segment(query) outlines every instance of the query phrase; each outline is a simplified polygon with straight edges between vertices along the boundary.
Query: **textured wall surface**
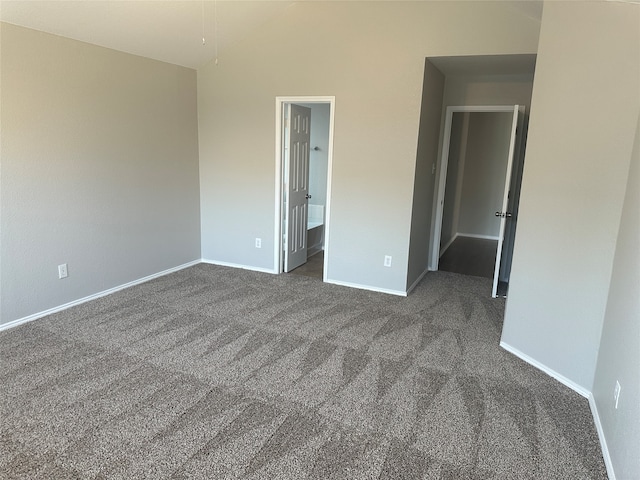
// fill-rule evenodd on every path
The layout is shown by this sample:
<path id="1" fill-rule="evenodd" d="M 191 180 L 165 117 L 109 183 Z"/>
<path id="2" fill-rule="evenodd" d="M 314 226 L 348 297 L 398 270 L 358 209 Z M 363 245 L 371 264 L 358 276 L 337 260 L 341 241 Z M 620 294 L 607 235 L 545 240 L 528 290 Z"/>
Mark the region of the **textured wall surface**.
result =
<path id="1" fill-rule="evenodd" d="M 592 387 L 628 173 L 640 101 L 640 32 L 638 21 L 640 6 L 616 2 L 547 2 L 544 8 L 533 94 L 518 223 L 503 337 L 503 341 L 571 381 L 587 392 Z"/>
<path id="2" fill-rule="evenodd" d="M 336 99 L 332 191 L 328 248 L 328 279 L 395 292 L 406 291 L 418 135 L 425 57 L 440 55 L 484 55 L 500 53 L 536 53 L 540 23 L 505 2 L 300 2 L 287 9 L 281 16 L 258 29 L 219 58 L 218 66 L 212 63 L 198 70 L 198 90 L 203 258 L 271 270 L 273 265 L 275 175 L 274 168 L 275 132 L 274 97 L 300 95 L 334 95 Z M 385 254 L 393 256 L 392 268 L 382 266 Z M 264 238 L 261 250 L 254 247 L 254 237 Z"/>
<path id="3" fill-rule="evenodd" d="M 196 81 L 196 71 L 2 23 L 2 83 L 1 268 L 1 323 L 8 323 L 180 265 L 200 258 Z M 69 276 L 59 281 L 57 265 L 67 263 Z"/>

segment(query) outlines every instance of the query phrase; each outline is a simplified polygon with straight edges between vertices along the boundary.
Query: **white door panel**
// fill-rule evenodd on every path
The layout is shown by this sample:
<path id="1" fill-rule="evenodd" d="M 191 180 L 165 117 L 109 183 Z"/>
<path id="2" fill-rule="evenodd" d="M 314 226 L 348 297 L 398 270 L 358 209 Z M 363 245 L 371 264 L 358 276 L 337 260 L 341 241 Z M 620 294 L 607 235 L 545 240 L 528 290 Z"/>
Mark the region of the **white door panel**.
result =
<path id="1" fill-rule="evenodd" d="M 309 169 L 311 109 L 293 104 L 288 104 L 287 109 L 288 127 L 285 132 L 286 156 L 285 160 L 286 176 L 285 181 L 287 194 L 286 198 L 287 202 L 285 223 L 286 227 L 286 236 L 284 262 L 284 271 L 288 272 L 307 262 L 307 234 Z"/>

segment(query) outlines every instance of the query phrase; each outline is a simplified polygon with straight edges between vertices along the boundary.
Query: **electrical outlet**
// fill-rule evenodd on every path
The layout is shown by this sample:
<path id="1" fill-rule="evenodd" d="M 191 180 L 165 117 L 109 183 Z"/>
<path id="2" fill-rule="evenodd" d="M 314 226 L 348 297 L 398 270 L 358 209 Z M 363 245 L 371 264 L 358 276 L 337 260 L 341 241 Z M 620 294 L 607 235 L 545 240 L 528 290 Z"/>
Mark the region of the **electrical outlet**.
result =
<path id="1" fill-rule="evenodd" d="M 62 279 L 67 277 L 68 275 L 67 264 L 62 264 L 58 266 L 58 271 L 59 279 Z"/>
<path id="2" fill-rule="evenodd" d="M 255 247 L 259 249 L 260 247 L 261 249 L 261 238 L 256 238 L 255 241 Z"/>
<path id="3" fill-rule="evenodd" d="M 618 403 L 620 395 L 621 389 L 621 387 L 619 381 L 616 381 L 616 384 L 614 389 L 614 393 L 615 409 L 619 408 L 618 407 Z"/>
<path id="4" fill-rule="evenodd" d="M 383 265 L 386 267 L 391 267 L 392 261 L 392 257 L 388 255 L 385 255 L 384 260 L 384 261 Z"/>

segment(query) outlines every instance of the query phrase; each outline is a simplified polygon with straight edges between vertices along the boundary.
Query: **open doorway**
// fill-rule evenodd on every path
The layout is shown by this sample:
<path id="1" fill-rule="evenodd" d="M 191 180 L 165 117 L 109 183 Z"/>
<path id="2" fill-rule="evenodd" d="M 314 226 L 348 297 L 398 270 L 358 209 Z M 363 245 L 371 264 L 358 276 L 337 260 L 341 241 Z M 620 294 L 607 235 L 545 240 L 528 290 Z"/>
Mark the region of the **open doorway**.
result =
<path id="1" fill-rule="evenodd" d="M 435 234 L 431 254 L 432 268 L 470 275 L 493 278 L 492 296 L 506 296 L 512 254 L 524 148 L 524 107 L 510 106 L 448 107 L 446 113 L 442 152 L 436 194 Z"/>
<path id="2" fill-rule="evenodd" d="M 276 217 L 275 221 L 276 245 L 274 270 L 280 273 L 289 272 L 326 280 L 329 255 L 330 195 L 333 142 L 334 97 L 276 97 Z"/>
<path id="3" fill-rule="evenodd" d="M 409 258 L 408 290 L 412 289 L 428 271 L 438 270 L 440 247 L 440 230 L 436 233 L 436 228 L 441 229 L 442 216 L 436 221 L 438 210 L 442 205 L 438 189 L 444 193 L 442 170 L 442 152 L 445 147 L 443 140 L 445 127 L 446 109 L 450 106 L 508 106 L 511 110 L 514 105 L 531 105 L 536 55 L 495 55 L 426 57 L 424 75 L 416 165 L 416 175 Z M 507 241 L 507 236 L 514 233 L 515 215 L 506 221 L 504 245 L 513 247 L 512 240 Z M 507 260 L 511 259 L 512 251 L 502 256 Z M 514 201 L 513 195 L 508 201 Z M 508 208 L 504 213 L 511 212 Z M 489 213 L 495 215 L 495 211 Z"/>

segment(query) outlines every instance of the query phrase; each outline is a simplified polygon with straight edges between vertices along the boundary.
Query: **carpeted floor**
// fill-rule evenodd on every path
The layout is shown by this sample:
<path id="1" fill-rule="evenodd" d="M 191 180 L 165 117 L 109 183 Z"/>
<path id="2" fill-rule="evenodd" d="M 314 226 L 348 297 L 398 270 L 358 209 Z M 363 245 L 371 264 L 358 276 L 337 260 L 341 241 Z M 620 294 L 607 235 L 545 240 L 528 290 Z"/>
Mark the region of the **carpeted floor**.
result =
<path id="1" fill-rule="evenodd" d="M 66 478 L 339 479 L 599 479 L 607 477 L 587 400 L 498 347 L 505 301 L 487 298 L 488 279 L 443 272 L 429 273 L 412 294 L 405 298 L 329 285 L 315 279 L 293 275 L 272 275 L 202 264 L 1 333 L 0 478 Z"/>

